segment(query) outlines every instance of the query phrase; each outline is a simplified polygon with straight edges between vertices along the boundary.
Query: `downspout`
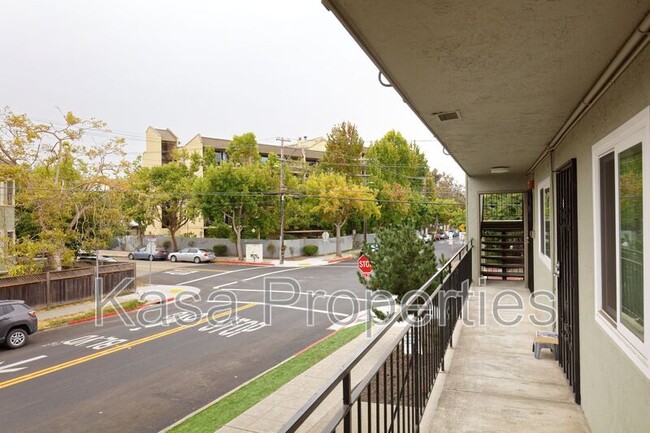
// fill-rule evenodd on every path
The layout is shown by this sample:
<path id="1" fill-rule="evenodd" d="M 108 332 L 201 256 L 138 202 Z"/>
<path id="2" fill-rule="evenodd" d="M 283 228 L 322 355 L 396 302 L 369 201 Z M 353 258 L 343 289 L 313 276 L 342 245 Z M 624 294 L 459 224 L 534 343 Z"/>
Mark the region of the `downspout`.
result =
<path id="1" fill-rule="evenodd" d="M 648 13 L 612 60 L 596 82 L 582 100 L 531 167 L 526 174 L 531 174 L 536 168 L 552 151 L 556 149 L 571 130 L 634 60 L 642 51 L 650 41 L 650 13 Z"/>
<path id="2" fill-rule="evenodd" d="M 556 319 L 553 324 L 553 331 L 558 333 L 558 305 L 559 303 L 557 293 L 558 274 L 556 274 L 557 258 L 557 225 L 556 202 L 556 198 L 555 165 L 554 150 L 549 151 L 551 174 L 550 179 L 550 202 L 552 219 L 551 217 L 551 269 L 551 288 L 553 295 L 553 309 L 556 315 Z"/>

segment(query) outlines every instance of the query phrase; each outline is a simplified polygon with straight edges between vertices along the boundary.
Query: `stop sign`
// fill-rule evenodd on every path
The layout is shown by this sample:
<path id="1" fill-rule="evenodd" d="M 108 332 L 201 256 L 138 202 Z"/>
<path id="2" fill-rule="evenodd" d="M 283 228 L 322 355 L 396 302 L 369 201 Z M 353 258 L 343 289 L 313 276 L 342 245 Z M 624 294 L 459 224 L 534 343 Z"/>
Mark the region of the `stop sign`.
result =
<path id="1" fill-rule="evenodd" d="M 369 275 L 373 270 L 372 266 L 366 255 L 361 255 L 357 261 L 357 265 L 360 272 L 365 275 Z"/>

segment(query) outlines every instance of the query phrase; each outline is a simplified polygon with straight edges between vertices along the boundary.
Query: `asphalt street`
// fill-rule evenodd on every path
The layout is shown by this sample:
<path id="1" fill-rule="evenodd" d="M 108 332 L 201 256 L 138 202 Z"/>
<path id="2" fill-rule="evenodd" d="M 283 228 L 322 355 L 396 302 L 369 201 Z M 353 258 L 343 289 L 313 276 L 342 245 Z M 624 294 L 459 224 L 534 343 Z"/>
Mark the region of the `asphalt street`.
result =
<path id="1" fill-rule="evenodd" d="M 90 430 L 106 432 L 156 432 L 334 332 L 342 324 L 363 320 L 367 294 L 357 277 L 355 261 L 299 268 L 261 267 L 156 263 L 151 283 L 169 285 L 196 293 L 190 299 L 148 307 L 126 315 L 105 318 L 101 327 L 92 322 L 35 333 L 26 347 L 12 351 L 0 347 L 0 428 L 1 432 L 86 432 Z M 443 253 L 442 242 L 437 242 L 437 253 Z"/>

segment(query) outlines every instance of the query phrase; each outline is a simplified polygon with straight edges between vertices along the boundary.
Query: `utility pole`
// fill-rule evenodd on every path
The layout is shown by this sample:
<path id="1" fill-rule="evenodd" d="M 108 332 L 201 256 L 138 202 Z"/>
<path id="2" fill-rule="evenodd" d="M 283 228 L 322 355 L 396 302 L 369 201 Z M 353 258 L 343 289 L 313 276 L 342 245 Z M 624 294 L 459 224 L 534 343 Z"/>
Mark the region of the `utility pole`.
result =
<path id="1" fill-rule="evenodd" d="M 369 176 L 366 172 L 366 164 L 367 160 L 364 155 L 362 157 L 358 159 L 361 163 L 362 172 L 361 176 L 363 180 L 363 186 L 366 187 L 367 185 L 367 177 Z M 363 222 L 363 238 L 364 246 L 367 242 L 367 219 L 364 215 Z"/>
<path id="2" fill-rule="evenodd" d="M 280 163 L 281 163 L 280 168 L 280 237 L 279 241 L 280 245 L 280 251 L 279 264 L 283 265 L 284 261 L 285 246 L 284 243 L 284 200 L 285 196 L 284 173 L 284 143 L 290 141 L 290 139 L 283 137 L 277 137 L 276 140 L 281 142 Z"/>

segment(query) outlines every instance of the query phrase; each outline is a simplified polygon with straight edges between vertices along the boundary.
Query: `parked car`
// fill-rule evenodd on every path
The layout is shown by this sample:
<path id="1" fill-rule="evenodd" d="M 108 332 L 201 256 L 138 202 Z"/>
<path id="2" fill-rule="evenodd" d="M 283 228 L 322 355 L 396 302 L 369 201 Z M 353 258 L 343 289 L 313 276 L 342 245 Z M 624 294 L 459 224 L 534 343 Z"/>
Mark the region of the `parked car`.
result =
<path id="1" fill-rule="evenodd" d="M 181 261 L 192 262 L 197 263 L 214 261 L 217 258 L 213 252 L 204 250 L 197 248 L 184 248 L 177 252 L 173 252 L 169 254 L 169 258 L 172 262 Z"/>
<path id="2" fill-rule="evenodd" d="M 367 243 L 360 249 L 359 256 L 359 257 L 367 253 L 373 253 L 378 251 L 379 249 L 379 244 L 375 243 Z"/>
<path id="3" fill-rule="evenodd" d="M 38 323 L 35 311 L 21 300 L 2 300 L 0 303 L 0 343 L 4 343 L 8 348 L 15 349 L 24 346 L 27 342 L 28 336 L 36 332 L 38 328 Z"/>
<path id="4" fill-rule="evenodd" d="M 161 248 L 156 248 L 156 252 L 153 254 L 150 253 L 147 247 L 143 247 L 139 249 L 128 254 L 128 260 L 151 260 L 149 259 L 158 260 L 166 260 L 168 257 L 168 252 Z"/>
<path id="5" fill-rule="evenodd" d="M 439 231 L 440 240 L 445 240 L 449 239 L 449 236 L 447 232 L 441 231 L 440 233 Z"/>
<path id="6" fill-rule="evenodd" d="M 94 263 L 98 261 L 101 264 L 107 264 L 116 263 L 117 261 L 115 258 L 111 257 L 102 256 L 101 253 L 98 257 L 96 253 L 79 250 L 76 254 L 76 261 L 90 263 Z"/>

